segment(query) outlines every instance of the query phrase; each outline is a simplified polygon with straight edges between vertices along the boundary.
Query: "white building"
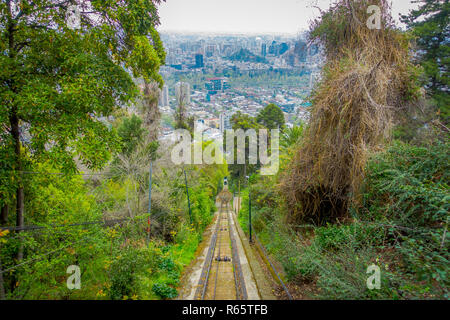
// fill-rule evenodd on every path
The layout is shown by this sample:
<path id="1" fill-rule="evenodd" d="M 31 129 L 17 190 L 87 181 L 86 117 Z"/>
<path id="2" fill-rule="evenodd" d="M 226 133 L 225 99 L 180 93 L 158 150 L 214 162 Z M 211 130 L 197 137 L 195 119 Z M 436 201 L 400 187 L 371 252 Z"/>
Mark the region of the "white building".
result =
<path id="1" fill-rule="evenodd" d="M 164 107 L 169 106 L 169 95 L 168 86 L 166 85 L 164 85 L 163 88 L 160 93 L 159 104 L 160 107 Z"/>
<path id="2" fill-rule="evenodd" d="M 177 104 L 180 104 L 181 102 L 185 105 L 188 105 L 190 102 L 190 95 L 191 93 L 190 88 L 190 84 L 185 82 L 178 82 L 175 86 L 175 93 L 177 101 Z"/>
<path id="3" fill-rule="evenodd" d="M 219 128 L 222 134 L 223 134 L 225 130 L 230 129 L 232 129 L 231 124 L 231 116 L 228 114 L 224 112 L 221 112 L 220 115 L 220 128 Z"/>
<path id="4" fill-rule="evenodd" d="M 311 72 L 310 76 L 309 87 L 311 89 L 313 89 L 315 83 L 321 80 L 320 73 L 318 72 Z"/>

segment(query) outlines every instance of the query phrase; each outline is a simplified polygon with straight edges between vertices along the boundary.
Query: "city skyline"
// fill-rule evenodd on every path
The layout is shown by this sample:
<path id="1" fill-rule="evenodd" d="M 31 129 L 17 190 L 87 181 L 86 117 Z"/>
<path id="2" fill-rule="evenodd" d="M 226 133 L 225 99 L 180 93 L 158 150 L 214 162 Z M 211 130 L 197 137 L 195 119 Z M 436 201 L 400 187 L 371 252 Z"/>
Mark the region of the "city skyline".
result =
<path id="1" fill-rule="evenodd" d="M 295 34 L 307 30 L 310 21 L 319 15 L 319 9 L 327 9 L 334 0 L 284 0 L 277 2 L 270 0 L 229 0 L 225 1 L 213 0 L 168 0 L 161 4 L 159 9 L 161 24 L 157 30 L 164 32 L 242 34 Z M 397 22 L 399 13 L 405 14 L 418 5 L 409 0 L 398 0 L 392 2 L 392 13 Z"/>

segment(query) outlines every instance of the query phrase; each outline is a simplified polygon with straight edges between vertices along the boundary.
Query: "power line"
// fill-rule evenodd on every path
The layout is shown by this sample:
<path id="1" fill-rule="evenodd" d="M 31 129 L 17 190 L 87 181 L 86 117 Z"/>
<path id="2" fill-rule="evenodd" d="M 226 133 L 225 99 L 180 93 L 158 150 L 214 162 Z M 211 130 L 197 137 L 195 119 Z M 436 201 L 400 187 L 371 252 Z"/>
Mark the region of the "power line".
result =
<path id="1" fill-rule="evenodd" d="M 24 171 L 18 171 L 18 172 L 23 174 L 38 175 L 69 175 L 88 176 L 116 176 L 115 174 L 111 173 L 74 173 L 54 172 L 42 172 Z"/>
<path id="2" fill-rule="evenodd" d="M 57 230 L 49 229 L 45 229 L 41 231 L 47 231 L 47 233 L 41 232 L 33 232 L 31 236 L 31 237 L 36 236 L 47 236 L 57 234 L 67 234 L 71 232 L 70 230 Z M 26 236 L 28 234 L 24 233 L 16 233 L 15 235 L 11 235 L 7 237 L 7 241 L 8 240 L 18 239 L 23 240 Z M 33 231 L 38 231 L 36 230 L 30 230 Z"/>
<path id="3" fill-rule="evenodd" d="M 130 221 L 135 219 L 144 218 L 148 216 L 148 214 L 144 214 L 146 215 L 143 215 L 127 218 L 107 220 L 97 221 L 84 222 L 69 224 L 58 225 L 48 226 L 42 226 L 32 225 L 19 227 L 13 226 L 1 227 L 0 230 L 2 231 L 6 230 L 11 231 L 29 231 L 45 229 L 54 228 L 54 229 L 62 227 L 69 227 L 80 226 L 100 224 L 108 225 L 110 224 L 114 224 L 126 221 Z"/>
<path id="4" fill-rule="evenodd" d="M 53 228 L 66 227 L 81 226 L 88 225 L 103 224 L 112 223 L 116 223 L 121 222 L 126 220 L 128 219 L 115 219 L 117 220 L 96 221 L 90 222 L 86 222 L 70 224 L 50 226 L 41 226 L 33 225 L 18 227 L 9 226 L 7 227 L 2 227 L 1 230 L 18 231 L 29 231 L 45 229 Z"/>
<path id="5" fill-rule="evenodd" d="M 73 246 L 86 239 L 84 238 L 83 238 L 79 240 L 71 243 L 61 248 L 42 254 L 40 257 L 32 259 L 29 260 L 11 267 L 7 269 L 0 271 L 0 275 L 1 274 L 8 272 L 24 265 L 25 265 L 29 264 L 33 262 L 37 262 L 42 260 L 47 256 L 65 249 L 69 247 Z M 147 214 L 148 215 L 135 216 L 137 217 L 130 218 L 111 220 L 107 222 L 116 221 L 130 221 L 147 216 L 149 215 Z M 82 224 L 75 224 L 78 225 L 84 225 Z M 103 223 L 106 222 L 106 221 L 103 221 Z M 92 224 L 94 223 L 89 223 Z"/>
<path id="6" fill-rule="evenodd" d="M 73 246 L 78 243 L 86 239 L 80 239 L 80 240 L 73 242 L 67 245 L 52 251 L 40 255 L 40 257 L 32 259 L 29 260 L 16 265 L 4 270 L 0 271 L 0 274 L 2 274 L 13 270 L 19 267 L 29 264 L 33 262 L 37 262 L 42 260 L 47 256 L 52 254 L 63 250 L 68 248 L 69 247 Z"/>

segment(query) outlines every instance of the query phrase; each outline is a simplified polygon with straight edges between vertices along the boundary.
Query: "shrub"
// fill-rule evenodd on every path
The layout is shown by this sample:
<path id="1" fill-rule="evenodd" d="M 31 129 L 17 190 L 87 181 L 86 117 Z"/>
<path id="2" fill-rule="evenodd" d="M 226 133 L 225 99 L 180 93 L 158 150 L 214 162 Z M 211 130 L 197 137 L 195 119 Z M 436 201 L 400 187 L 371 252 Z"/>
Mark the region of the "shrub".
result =
<path id="1" fill-rule="evenodd" d="M 404 261 L 405 271 L 417 281 L 425 281 L 427 287 L 432 288 L 430 294 L 448 297 L 449 280 L 447 274 L 449 258 L 448 247 L 448 236 L 447 232 L 450 206 L 449 202 L 450 196 L 448 185 L 450 172 L 449 157 L 449 143 L 436 142 L 426 146 L 413 146 L 396 141 L 386 152 L 375 155 L 368 164 L 364 192 L 364 205 L 359 211 L 360 218 L 382 224 L 389 233 L 392 243 Z"/>
<path id="2" fill-rule="evenodd" d="M 399 290 L 401 282 L 400 277 L 394 273 L 389 271 L 387 264 L 383 264 L 379 259 L 379 255 L 374 247 L 369 246 L 356 249 L 351 245 L 347 245 L 343 241 L 339 251 L 330 252 L 322 251 L 319 259 L 314 261 L 319 272 L 319 276 L 317 281 L 317 285 L 320 290 L 318 294 L 318 298 L 325 299 L 350 299 L 354 300 L 369 299 L 398 299 L 400 296 Z M 381 286 L 379 290 L 372 290 L 368 289 L 367 284 L 368 275 L 366 272 L 368 267 L 373 264 L 379 266 L 381 270 Z"/>
<path id="3" fill-rule="evenodd" d="M 177 297 L 178 293 L 177 290 L 169 286 L 165 283 L 155 283 L 152 287 L 152 291 L 158 296 L 163 299 L 172 299 L 176 297 Z"/>
<path id="4" fill-rule="evenodd" d="M 169 272 L 174 271 L 176 270 L 176 266 L 174 262 L 171 258 L 167 258 L 163 257 L 165 258 L 161 258 L 161 262 L 160 260 L 158 267 L 160 270 L 168 271 Z"/>
<path id="5" fill-rule="evenodd" d="M 127 247 L 112 263 L 109 270 L 111 285 L 109 289 L 109 294 L 111 299 L 116 300 L 122 299 L 126 296 L 130 297 L 137 292 L 137 286 L 138 274 L 143 265 L 142 254 L 135 248 L 131 247 Z"/>
<path id="6" fill-rule="evenodd" d="M 449 195 L 448 188 L 448 182 L 450 177 L 449 152 L 449 144 L 437 143 L 426 148 L 413 146 L 397 142 L 385 153 L 376 155 L 368 165 L 365 186 L 365 206 L 372 215 L 380 214 L 406 226 L 426 226 L 438 222 L 445 221 L 450 206 L 448 200 Z"/>
<path id="7" fill-rule="evenodd" d="M 314 283 L 318 291 L 310 296 L 325 299 L 375 299 L 448 298 L 448 264 L 449 260 L 448 241 L 448 224 L 449 200 L 448 183 L 449 177 L 448 144 L 437 142 L 424 147 L 395 142 L 387 151 L 374 155 L 369 162 L 366 169 L 361 205 L 351 207 L 348 215 L 354 217 L 343 224 L 329 223 L 320 227 L 306 225 L 286 224 L 285 216 L 286 212 L 273 194 L 277 187 L 263 184 L 262 178 L 252 185 L 252 217 L 254 230 L 273 258 L 281 264 L 288 280 L 297 284 Z M 368 277 L 367 268 L 374 263 L 381 268 L 381 290 L 368 290 L 366 282 Z M 248 228 L 248 193 L 245 189 L 239 221 L 245 232 Z"/>
<path id="8" fill-rule="evenodd" d="M 320 227 L 315 229 L 315 237 L 314 241 L 324 250 L 340 250 L 343 243 L 346 243 L 356 248 L 369 245 L 379 245 L 383 243 L 384 237 L 384 231 L 381 227 L 373 225 L 356 222 L 349 225 L 329 225 L 326 227 Z"/>

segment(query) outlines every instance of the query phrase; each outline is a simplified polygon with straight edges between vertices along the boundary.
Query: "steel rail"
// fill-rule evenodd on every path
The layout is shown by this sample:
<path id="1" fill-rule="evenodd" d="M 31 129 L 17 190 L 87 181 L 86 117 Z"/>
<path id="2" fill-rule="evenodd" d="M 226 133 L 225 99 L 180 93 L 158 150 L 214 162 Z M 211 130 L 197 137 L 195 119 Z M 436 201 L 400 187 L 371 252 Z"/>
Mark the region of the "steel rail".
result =
<path id="1" fill-rule="evenodd" d="M 205 282 L 203 285 L 201 300 L 204 300 L 205 298 L 206 292 L 208 285 L 211 267 L 212 267 L 212 263 L 214 258 L 214 253 L 217 241 L 218 231 L 219 225 L 218 223 L 214 237 L 214 243 L 213 241 L 212 251 L 210 252 L 210 256 L 208 266 Z M 220 224 L 220 219 L 219 222 Z"/>
<path id="2" fill-rule="evenodd" d="M 218 253 L 218 260 L 216 256 L 216 259 L 217 263 L 214 288 L 213 300 L 215 300 L 216 294 L 217 285 L 218 279 L 219 268 L 221 256 L 221 246 L 222 238 L 219 234 L 219 228 L 217 231 L 217 235 L 219 236 Z M 222 205 L 219 214 L 220 218 L 222 218 L 221 217 L 223 213 Z M 220 220 L 219 218 L 219 223 L 220 231 L 222 231 L 221 223 L 221 219 Z"/>
<path id="3" fill-rule="evenodd" d="M 219 231 L 221 230 L 221 220 L 227 220 L 228 224 L 228 229 L 230 237 L 230 244 L 232 252 L 233 273 L 236 293 L 236 299 L 241 300 L 247 300 L 248 298 L 247 292 L 241 266 L 240 263 L 239 254 L 237 250 L 236 240 L 232 232 L 230 216 L 228 206 L 226 212 L 223 212 L 223 207 L 221 206 L 218 216 L 214 233 L 212 237 L 205 262 L 196 292 L 194 298 L 196 300 L 204 300 L 208 286 L 210 285 L 211 270 L 214 259 L 214 255 L 218 244 L 219 248 L 217 257 L 216 255 L 217 265 L 214 286 L 214 290 L 213 299 L 215 299 L 218 279 L 221 249 L 220 247 L 222 240 L 219 235 Z M 219 236 L 219 241 L 216 240 Z"/>
<path id="4" fill-rule="evenodd" d="M 196 300 L 204 300 L 205 295 L 209 276 L 215 249 L 217 240 L 217 233 L 220 223 L 220 216 L 219 214 L 215 230 L 212 236 L 209 249 L 207 254 L 200 278 L 199 283 L 194 298 Z"/>
<path id="5" fill-rule="evenodd" d="M 233 273 L 235 282 L 235 286 L 236 298 L 238 299 L 240 296 L 240 292 L 239 288 L 238 277 L 237 270 L 235 266 L 235 261 L 236 257 L 232 256 L 233 266 Z M 230 238 L 231 236 L 231 224 L 230 226 Z M 233 248 L 232 250 L 232 255 L 233 253 Z M 231 238 L 230 239 L 231 241 Z"/>
<path id="6" fill-rule="evenodd" d="M 227 212 L 227 216 L 229 225 L 230 241 L 231 239 L 232 257 L 233 266 L 235 277 L 235 283 L 237 283 L 236 288 L 236 297 L 241 300 L 247 300 L 248 296 L 246 288 L 243 274 L 240 262 L 239 255 L 237 248 L 236 240 L 233 234 L 231 226 L 230 212 Z"/>

